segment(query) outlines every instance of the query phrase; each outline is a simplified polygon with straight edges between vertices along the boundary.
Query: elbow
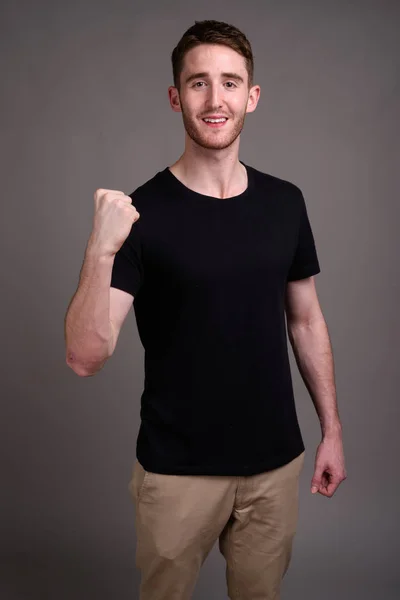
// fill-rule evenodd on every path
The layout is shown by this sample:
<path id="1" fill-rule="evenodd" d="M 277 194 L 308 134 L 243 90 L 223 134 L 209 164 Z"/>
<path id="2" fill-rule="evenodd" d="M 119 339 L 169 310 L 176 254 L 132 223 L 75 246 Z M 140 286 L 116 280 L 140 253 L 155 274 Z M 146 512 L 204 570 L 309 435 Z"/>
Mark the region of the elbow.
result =
<path id="1" fill-rule="evenodd" d="M 66 361 L 67 366 L 77 375 L 80 377 L 88 377 L 94 375 L 94 373 L 87 370 L 81 367 L 80 365 L 74 364 L 68 361 Z"/>
<path id="2" fill-rule="evenodd" d="M 288 337 L 291 343 L 293 343 L 295 334 L 296 332 L 296 326 L 293 322 L 288 320 L 287 323 L 287 331 Z"/>
<path id="3" fill-rule="evenodd" d="M 67 366 L 76 374 L 80 377 L 89 377 L 93 376 L 101 370 L 109 357 L 108 356 L 100 361 L 92 360 L 80 361 L 72 352 L 67 352 L 66 361 Z"/>
<path id="4" fill-rule="evenodd" d="M 304 323 L 295 323 L 292 321 L 288 322 L 287 329 L 288 338 L 291 346 L 295 351 L 295 348 L 298 343 L 299 338 L 301 338 L 302 333 L 307 330 L 308 326 Z"/>

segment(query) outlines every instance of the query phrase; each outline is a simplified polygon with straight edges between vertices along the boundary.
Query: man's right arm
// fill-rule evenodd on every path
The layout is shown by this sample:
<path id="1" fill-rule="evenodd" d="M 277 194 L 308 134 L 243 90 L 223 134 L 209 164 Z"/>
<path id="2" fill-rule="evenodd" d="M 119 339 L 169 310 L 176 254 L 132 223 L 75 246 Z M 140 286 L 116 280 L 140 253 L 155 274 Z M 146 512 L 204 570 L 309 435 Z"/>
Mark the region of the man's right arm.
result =
<path id="1" fill-rule="evenodd" d="M 100 370 L 106 361 L 113 353 L 121 326 L 133 301 L 133 296 L 125 291 L 110 287 L 115 256 L 127 238 L 135 222 L 139 219 L 140 215 L 132 203 L 132 199 L 119 190 L 108 190 L 100 188 L 94 193 L 94 202 L 95 206 L 93 228 L 86 249 L 84 261 L 80 275 L 78 288 L 67 310 L 64 325 L 67 364 L 80 376 L 91 376 Z"/>
<path id="2" fill-rule="evenodd" d="M 95 246 L 89 240 L 83 265 L 81 270 L 78 288 L 69 305 L 65 318 L 65 324 L 66 361 L 73 371 L 80 376 L 91 376 L 101 370 L 107 360 L 114 352 L 120 330 L 133 301 L 133 296 L 122 290 L 110 288 L 114 256 L 99 253 Z"/>

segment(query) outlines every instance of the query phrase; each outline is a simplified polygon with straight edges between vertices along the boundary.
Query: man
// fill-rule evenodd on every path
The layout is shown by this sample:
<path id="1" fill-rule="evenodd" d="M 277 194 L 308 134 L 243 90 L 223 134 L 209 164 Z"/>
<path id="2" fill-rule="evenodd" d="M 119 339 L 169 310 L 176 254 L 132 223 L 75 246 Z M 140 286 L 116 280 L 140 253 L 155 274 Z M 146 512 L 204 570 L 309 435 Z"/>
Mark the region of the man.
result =
<path id="1" fill-rule="evenodd" d="M 340 422 L 336 403 L 332 355 L 327 329 L 318 301 L 313 277 L 320 269 L 303 195 L 296 185 L 259 171 L 238 160 L 240 135 L 247 113 L 255 111 L 261 88 L 253 83 L 253 57 L 249 41 L 237 28 L 217 21 L 202 21 L 189 28 L 172 53 L 174 84 L 168 90 L 172 110 L 181 112 L 186 133 L 184 153 L 175 164 L 163 170 L 128 196 L 119 191 L 98 189 L 95 195 L 95 215 L 78 289 L 66 316 L 67 362 L 78 375 L 89 376 L 99 371 L 115 349 L 119 332 L 133 301 L 139 334 L 145 350 L 145 383 L 141 403 L 141 421 L 131 487 L 136 506 L 137 564 L 141 571 L 141 600 L 183 600 L 191 597 L 201 566 L 217 540 L 227 564 L 226 574 L 229 598 L 247 600 L 279 600 L 282 579 L 289 565 L 298 512 L 298 481 L 304 459 L 304 446 L 296 415 L 288 355 L 286 328 L 298 365 L 318 413 L 323 436 L 317 450 L 312 488 L 329 498 L 346 476 Z"/>

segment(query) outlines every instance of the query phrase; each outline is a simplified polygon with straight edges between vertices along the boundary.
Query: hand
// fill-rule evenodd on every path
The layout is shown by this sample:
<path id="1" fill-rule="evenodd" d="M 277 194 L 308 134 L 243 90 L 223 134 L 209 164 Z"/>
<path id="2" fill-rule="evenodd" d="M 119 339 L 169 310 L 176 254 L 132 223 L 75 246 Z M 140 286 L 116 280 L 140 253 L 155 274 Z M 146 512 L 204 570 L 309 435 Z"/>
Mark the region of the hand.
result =
<path id="1" fill-rule="evenodd" d="M 133 223 L 139 219 L 140 215 L 136 209 L 132 204 L 132 199 L 121 191 L 102 189 L 97 189 L 94 195 L 95 209 L 93 227 L 88 246 L 91 252 L 96 253 L 100 256 L 113 256 L 120 248 L 130 233 Z"/>
<path id="2" fill-rule="evenodd" d="M 340 433 L 325 437 L 319 445 L 316 452 L 315 467 L 314 473 L 311 484 L 311 492 L 314 493 L 318 492 L 327 497 L 332 497 L 341 482 L 347 478 L 347 474 L 345 466 L 342 438 Z"/>

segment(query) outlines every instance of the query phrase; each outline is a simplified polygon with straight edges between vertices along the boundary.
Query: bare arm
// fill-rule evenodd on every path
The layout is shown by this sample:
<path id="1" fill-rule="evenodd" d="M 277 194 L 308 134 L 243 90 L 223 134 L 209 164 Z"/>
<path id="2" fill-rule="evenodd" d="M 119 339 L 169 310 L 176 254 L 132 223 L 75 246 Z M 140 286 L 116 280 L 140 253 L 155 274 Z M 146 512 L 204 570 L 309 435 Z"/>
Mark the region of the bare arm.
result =
<path id="1" fill-rule="evenodd" d="M 112 269 L 114 260 L 112 256 L 102 256 L 92 250 L 89 241 L 80 275 L 78 288 L 72 299 L 66 313 L 65 322 L 66 362 L 78 375 L 87 376 L 93 374 L 102 368 L 106 360 L 112 354 L 114 343 L 114 336 L 109 314 L 110 306 L 109 294 Z"/>
<path id="2" fill-rule="evenodd" d="M 91 376 L 100 370 L 114 351 L 121 326 L 133 301 L 133 296 L 125 291 L 110 287 L 115 255 L 127 237 L 134 223 L 140 216 L 132 204 L 132 200 L 121 191 L 98 189 L 94 195 L 95 209 L 93 229 L 88 242 L 80 275 L 78 288 L 68 307 L 64 323 L 66 350 L 66 362 L 79 376 Z"/>
<path id="3" fill-rule="evenodd" d="M 334 377 L 334 365 L 332 351 L 327 326 L 320 307 L 315 287 L 314 276 L 301 280 L 288 282 L 286 296 L 286 307 L 288 335 L 295 356 L 299 371 L 311 397 L 320 421 L 323 438 L 341 434 L 341 425 L 338 410 Z"/>
<path id="4" fill-rule="evenodd" d="M 101 370 L 107 360 L 114 352 L 121 327 L 133 301 L 133 296 L 119 289 L 110 288 L 111 276 L 114 257 L 101 255 L 92 248 L 89 242 L 85 255 L 85 259 L 81 271 L 78 289 L 71 301 L 66 313 L 65 324 L 66 362 L 79 376 L 91 376 Z"/>

